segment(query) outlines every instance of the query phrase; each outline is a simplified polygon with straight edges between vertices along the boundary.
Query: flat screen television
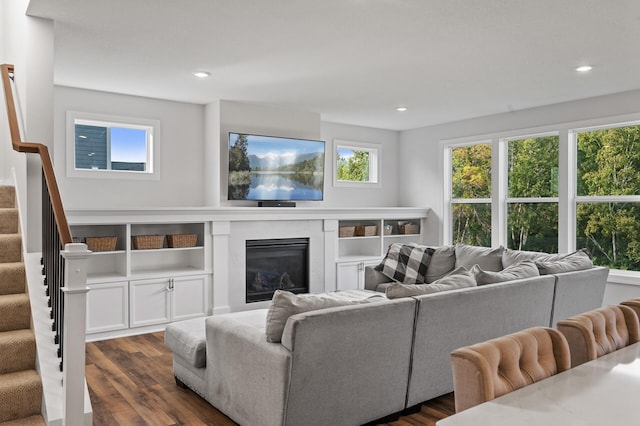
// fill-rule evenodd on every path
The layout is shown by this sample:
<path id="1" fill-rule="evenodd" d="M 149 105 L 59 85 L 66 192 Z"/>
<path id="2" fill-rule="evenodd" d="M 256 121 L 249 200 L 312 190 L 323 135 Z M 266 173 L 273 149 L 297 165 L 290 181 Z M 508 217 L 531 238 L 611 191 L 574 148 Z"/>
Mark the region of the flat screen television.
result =
<path id="1" fill-rule="evenodd" d="M 228 200 L 283 201 L 319 201 L 323 199 L 325 145 L 324 141 L 258 135 L 229 132 L 229 155 Z"/>

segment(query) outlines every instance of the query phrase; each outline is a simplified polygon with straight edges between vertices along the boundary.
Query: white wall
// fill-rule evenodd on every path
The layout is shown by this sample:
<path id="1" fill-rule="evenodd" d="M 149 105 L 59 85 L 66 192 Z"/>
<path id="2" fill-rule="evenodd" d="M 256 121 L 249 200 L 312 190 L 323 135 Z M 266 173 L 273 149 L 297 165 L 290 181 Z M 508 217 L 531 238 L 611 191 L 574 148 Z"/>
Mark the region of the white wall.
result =
<path id="1" fill-rule="evenodd" d="M 623 93 L 501 114 L 411 130 L 402 132 L 400 137 L 399 170 L 399 200 L 402 205 L 419 206 L 427 206 L 433 209 L 427 222 L 427 244 L 438 244 L 442 243 L 443 181 L 442 159 L 439 141 L 443 140 L 485 135 L 589 120 L 602 119 L 603 123 L 607 123 L 607 117 L 616 117 L 640 112 L 640 90 Z"/>
<path id="2" fill-rule="evenodd" d="M 400 183 L 398 179 L 398 150 L 399 132 L 365 127 L 323 122 L 322 127 L 322 140 L 326 140 L 327 164 L 325 171 L 325 196 L 326 204 L 331 207 L 394 206 L 399 206 L 398 187 Z M 380 170 L 380 186 L 340 187 L 333 186 L 335 167 L 333 154 L 335 150 L 335 140 L 360 142 L 380 144 L 382 164 Z"/>
<path id="3" fill-rule="evenodd" d="M 63 200 L 67 209 L 82 208 L 174 207 L 203 206 L 204 169 L 207 160 L 204 156 L 204 106 L 198 105 L 73 88 L 56 86 L 54 107 L 55 149 L 54 163 Z M 93 178 L 71 178 L 66 176 L 66 110 L 110 115 L 160 120 L 161 134 L 159 142 L 161 153 L 160 180 L 136 180 Z"/>
<path id="4" fill-rule="evenodd" d="M 25 16 L 28 0 L 2 1 L 2 24 L 0 28 L 2 43 L 2 62 L 15 65 L 16 81 L 14 96 L 18 100 L 24 132 L 21 137 L 25 141 L 43 143 L 51 149 L 53 129 L 52 113 L 53 97 L 53 23 L 47 20 Z M 40 251 L 41 239 L 40 235 L 41 201 L 41 164 L 37 156 L 16 153 L 7 148 L 9 141 L 8 130 L 3 126 L 2 138 L 3 146 L 1 150 L 4 159 L 0 178 L 5 179 L 11 174 L 11 168 L 15 171 L 22 209 L 26 214 L 26 248 L 28 252 Z M 6 113 L 3 108 L 2 120 L 6 120 Z M 25 204 L 29 204 L 29 209 L 25 209 Z"/>
<path id="5" fill-rule="evenodd" d="M 297 138 L 305 138 L 326 141 L 324 200 L 320 202 L 296 202 L 299 207 L 331 207 L 396 206 L 398 201 L 397 186 L 398 132 L 364 127 L 322 122 L 318 113 L 264 106 L 232 101 L 222 100 L 205 106 L 206 125 L 205 132 L 206 137 L 205 158 L 212 160 L 206 171 L 205 199 L 208 206 L 255 206 L 256 202 L 227 200 L 228 132 L 241 132 Z M 333 187 L 334 164 L 333 159 L 334 139 L 381 144 L 382 148 L 382 186 L 373 188 Z"/>

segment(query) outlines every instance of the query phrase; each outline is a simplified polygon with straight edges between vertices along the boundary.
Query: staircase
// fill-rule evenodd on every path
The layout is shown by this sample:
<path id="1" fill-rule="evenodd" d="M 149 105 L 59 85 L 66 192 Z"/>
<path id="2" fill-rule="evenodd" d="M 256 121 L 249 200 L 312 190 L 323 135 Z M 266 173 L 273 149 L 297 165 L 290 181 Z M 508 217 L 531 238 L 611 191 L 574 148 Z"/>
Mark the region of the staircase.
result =
<path id="1" fill-rule="evenodd" d="M 36 369 L 36 348 L 35 337 L 31 324 L 31 314 L 29 298 L 27 291 L 25 268 L 22 256 L 22 241 L 20 233 L 19 219 L 14 186 L 0 186 L 0 426 L 35 425 L 46 425 L 45 421 L 41 414 L 42 406 L 42 381 Z"/>

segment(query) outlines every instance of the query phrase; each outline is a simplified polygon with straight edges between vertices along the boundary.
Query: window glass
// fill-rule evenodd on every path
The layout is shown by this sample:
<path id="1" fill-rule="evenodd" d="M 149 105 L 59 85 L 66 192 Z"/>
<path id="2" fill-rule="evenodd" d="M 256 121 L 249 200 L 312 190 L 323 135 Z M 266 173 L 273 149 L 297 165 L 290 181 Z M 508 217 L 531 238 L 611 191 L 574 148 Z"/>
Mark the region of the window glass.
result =
<path id="1" fill-rule="evenodd" d="M 457 203 L 452 206 L 452 221 L 453 233 L 452 238 L 453 244 L 462 243 L 471 245 L 491 247 L 491 203 Z"/>
<path id="2" fill-rule="evenodd" d="M 537 251 L 553 253 L 558 251 L 558 169 L 559 139 L 558 135 L 542 136 L 512 139 L 507 141 L 507 247 L 518 250 Z"/>
<path id="3" fill-rule="evenodd" d="M 507 247 L 512 249 L 552 253 L 556 253 L 558 249 L 558 203 L 528 203 L 520 202 L 518 203 L 508 203 L 507 226 Z"/>
<path id="4" fill-rule="evenodd" d="M 477 144 L 469 146 L 452 148 L 451 152 L 452 176 L 452 195 L 452 199 L 487 198 L 491 196 L 491 144 Z"/>
<path id="5" fill-rule="evenodd" d="M 336 141 L 335 158 L 335 181 L 336 185 L 363 184 L 378 184 L 380 179 L 379 174 L 380 145 L 356 142 Z"/>
<path id="6" fill-rule="evenodd" d="M 586 247 L 589 251 L 595 264 L 615 269 L 628 270 L 640 270 L 640 203 L 605 202 L 603 203 L 578 203 L 577 208 L 577 226 L 576 233 L 577 247 Z"/>
<path id="7" fill-rule="evenodd" d="M 577 195 L 582 196 L 613 195 L 640 195 L 640 125 L 577 132 Z"/>
<path id="8" fill-rule="evenodd" d="M 78 169 L 147 172 L 152 168 L 148 161 L 152 134 L 152 128 L 139 128 L 107 123 L 91 122 L 83 120 L 75 120 L 75 168 Z"/>
<path id="9" fill-rule="evenodd" d="M 511 140 L 508 141 L 508 197 L 558 197 L 558 135 Z"/>

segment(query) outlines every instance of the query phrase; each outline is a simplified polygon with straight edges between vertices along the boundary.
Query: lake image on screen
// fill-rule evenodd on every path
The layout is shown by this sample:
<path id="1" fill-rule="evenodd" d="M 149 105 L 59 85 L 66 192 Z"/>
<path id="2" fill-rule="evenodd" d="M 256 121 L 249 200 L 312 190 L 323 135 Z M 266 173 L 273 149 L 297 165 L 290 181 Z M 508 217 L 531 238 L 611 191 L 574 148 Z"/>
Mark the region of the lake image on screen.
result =
<path id="1" fill-rule="evenodd" d="M 229 177 L 228 200 L 323 200 L 324 166 L 324 141 L 302 140 L 230 133 L 229 144 Z"/>

